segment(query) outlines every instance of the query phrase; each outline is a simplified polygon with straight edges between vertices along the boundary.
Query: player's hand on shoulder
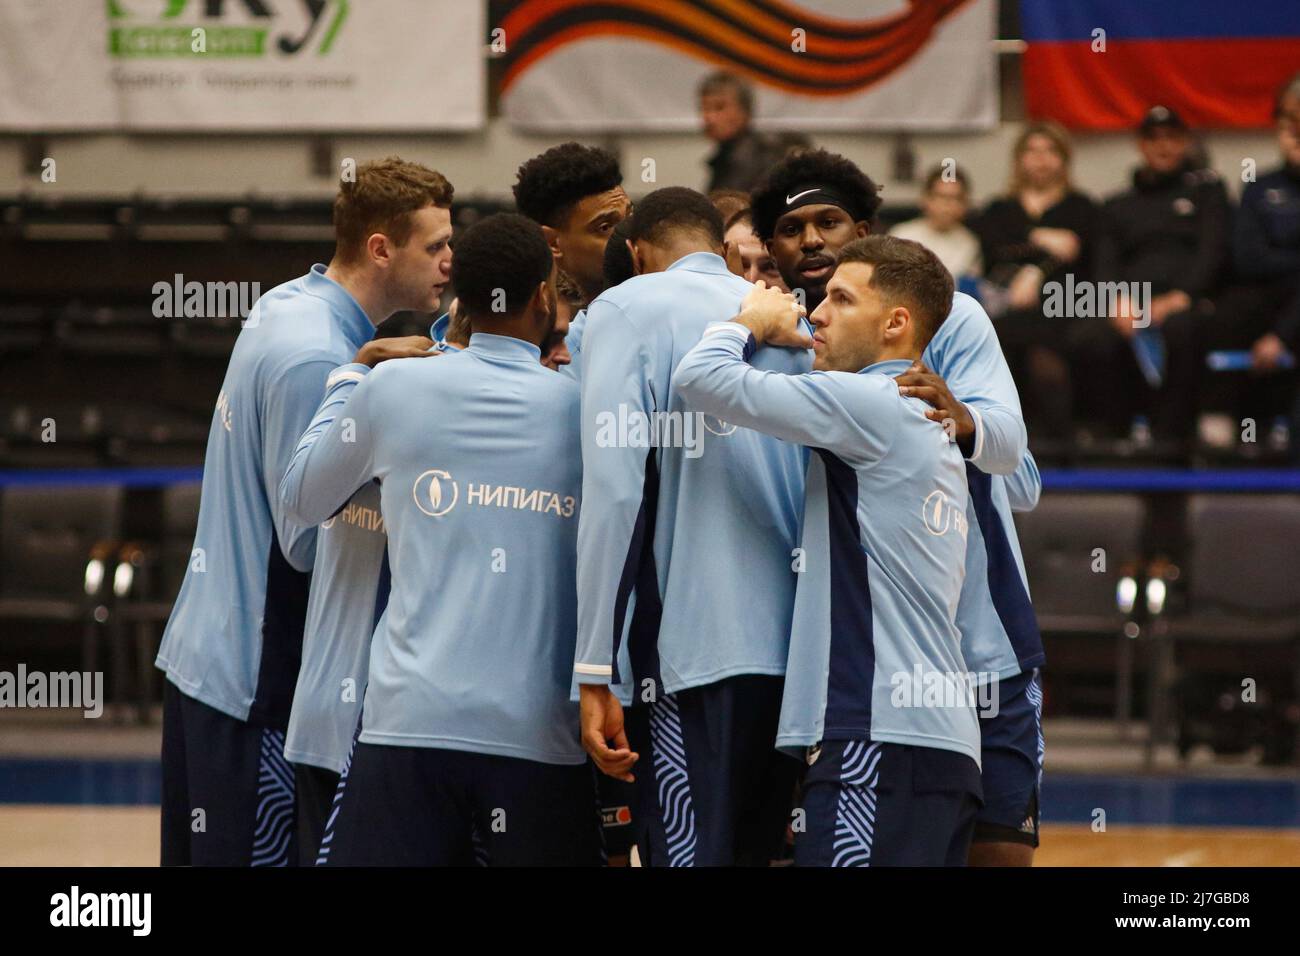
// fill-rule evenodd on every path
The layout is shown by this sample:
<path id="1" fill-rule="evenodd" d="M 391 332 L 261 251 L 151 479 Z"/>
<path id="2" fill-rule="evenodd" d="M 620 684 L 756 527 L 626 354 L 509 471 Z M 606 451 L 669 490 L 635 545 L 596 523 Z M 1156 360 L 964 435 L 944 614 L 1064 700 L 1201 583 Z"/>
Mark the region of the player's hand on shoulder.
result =
<path id="1" fill-rule="evenodd" d="M 954 397 L 944 379 L 917 359 L 907 371 L 895 377 L 900 393 L 905 396 L 919 398 L 933 407 L 924 414 L 931 420 L 945 425 L 952 440 L 960 441 L 974 435 L 975 422 L 966 406 Z M 946 425 L 949 420 L 953 425 Z"/>
<path id="2" fill-rule="evenodd" d="M 735 320 L 749 329 L 758 343 L 784 347 L 808 349 L 812 347 L 812 341 L 800 321 L 806 313 L 806 309 L 794 295 L 773 287 L 768 287 L 763 280 L 757 280 L 741 305 L 741 310 Z"/>
<path id="3" fill-rule="evenodd" d="M 367 343 L 358 352 L 354 359 L 355 363 L 364 364 L 372 368 L 384 361 L 397 358 L 426 357 L 431 354 L 430 350 L 434 345 L 433 340 L 426 335 L 411 336 L 377 339 Z"/>

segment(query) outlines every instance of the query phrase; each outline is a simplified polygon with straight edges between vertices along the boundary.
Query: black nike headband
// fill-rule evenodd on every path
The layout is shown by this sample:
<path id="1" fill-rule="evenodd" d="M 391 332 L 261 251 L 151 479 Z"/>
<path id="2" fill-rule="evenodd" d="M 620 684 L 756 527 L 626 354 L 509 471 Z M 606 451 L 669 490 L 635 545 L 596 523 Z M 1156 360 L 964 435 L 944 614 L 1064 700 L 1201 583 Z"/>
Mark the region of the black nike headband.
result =
<path id="1" fill-rule="evenodd" d="M 863 202 L 854 199 L 847 194 L 832 187 L 815 183 L 806 183 L 791 189 L 783 198 L 784 202 L 777 217 L 807 205 L 820 204 L 827 204 L 836 206 L 844 210 L 856 222 L 870 219 Z"/>

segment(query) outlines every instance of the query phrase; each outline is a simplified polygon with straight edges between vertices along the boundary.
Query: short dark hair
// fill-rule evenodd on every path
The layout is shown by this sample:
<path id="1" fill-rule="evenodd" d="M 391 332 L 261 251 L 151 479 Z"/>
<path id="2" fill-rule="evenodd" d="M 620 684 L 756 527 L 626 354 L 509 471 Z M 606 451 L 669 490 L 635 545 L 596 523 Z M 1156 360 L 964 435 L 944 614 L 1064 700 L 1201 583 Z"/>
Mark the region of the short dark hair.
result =
<path id="1" fill-rule="evenodd" d="M 836 267 L 849 263 L 871 264 L 873 271 L 869 285 L 891 300 L 896 300 L 907 306 L 917 325 L 914 344 L 921 350 L 929 343 L 952 309 L 954 286 L 951 274 L 934 253 L 920 243 L 889 235 L 873 235 L 851 241 L 840 250 Z"/>
<path id="2" fill-rule="evenodd" d="M 961 167 L 953 165 L 950 176 L 945 176 L 948 168 L 946 164 L 940 163 L 931 168 L 925 177 L 923 191 L 928 194 L 938 181 L 956 181 L 967 195 L 971 192 L 970 178 Z"/>
<path id="3" fill-rule="evenodd" d="M 503 315 L 517 315 L 531 298 L 538 285 L 549 278 L 552 268 L 552 254 L 538 224 L 527 218 L 513 213 L 498 213 L 487 217 L 470 226 L 457 240 L 452 263 L 451 280 L 455 287 L 460 309 L 472 321 L 489 316 L 495 311 Z"/>
<path id="4" fill-rule="evenodd" d="M 753 89 L 751 85 L 737 75 L 724 71 L 716 71 L 703 78 L 698 87 L 698 96 L 701 98 L 706 95 L 721 93 L 727 90 L 731 90 L 735 92 L 738 104 L 748 114 L 752 116 L 753 112 Z"/>
<path id="5" fill-rule="evenodd" d="M 625 218 L 615 225 L 605 247 L 602 272 L 604 288 L 609 289 L 635 276 L 634 262 L 626 244 L 629 237 L 630 219 Z"/>
<path id="6" fill-rule="evenodd" d="M 773 167 L 766 178 L 751 194 L 755 233 L 765 242 L 773 237 L 776 223 L 784 211 L 786 197 L 791 188 L 815 184 L 829 187 L 858 203 L 859 209 L 849 212 L 858 221 L 871 221 L 882 202 L 878 194 L 880 187 L 847 158 L 823 149 L 795 149 Z"/>
<path id="7" fill-rule="evenodd" d="M 716 207 L 700 192 L 684 187 L 666 187 L 654 191 L 636 204 L 630 218 L 628 238 L 635 242 L 642 240 L 661 245 L 668 233 L 679 230 L 691 230 L 704 234 L 720 246 L 724 240 L 722 218 Z"/>
<path id="8" fill-rule="evenodd" d="M 518 211 L 538 223 L 555 228 L 561 227 L 575 204 L 586 197 L 607 192 L 620 185 L 623 179 L 616 155 L 604 149 L 568 142 L 549 149 L 520 165 L 513 191 Z"/>
<path id="9" fill-rule="evenodd" d="M 748 208 L 750 204 L 750 198 L 748 193 L 740 190 L 719 188 L 710 191 L 707 197 L 718 210 L 725 223 L 733 217 L 737 211 Z"/>
<path id="10" fill-rule="evenodd" d="M 724 222 L 724 234 L 730 231 L 735 225 L 743 223 L 753 229 L 753 216 L 752 209 L 746 207 L 736 211 Z"/>

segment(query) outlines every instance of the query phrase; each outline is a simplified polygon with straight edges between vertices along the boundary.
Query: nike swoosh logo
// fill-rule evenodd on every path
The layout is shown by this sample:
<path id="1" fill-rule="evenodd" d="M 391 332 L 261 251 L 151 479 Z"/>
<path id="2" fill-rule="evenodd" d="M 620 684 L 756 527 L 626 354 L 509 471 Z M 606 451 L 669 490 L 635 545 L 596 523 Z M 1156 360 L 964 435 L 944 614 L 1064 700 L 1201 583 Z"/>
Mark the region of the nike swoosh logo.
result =
<path id="1" fill-rule="evenodd" d="M 795 201 L 804 196 L 817 191 L 817 189 L 813 188 L 799 193 L 793 196 L 787 196 L 786 201 L 787 205 L 791 204 Z"/>

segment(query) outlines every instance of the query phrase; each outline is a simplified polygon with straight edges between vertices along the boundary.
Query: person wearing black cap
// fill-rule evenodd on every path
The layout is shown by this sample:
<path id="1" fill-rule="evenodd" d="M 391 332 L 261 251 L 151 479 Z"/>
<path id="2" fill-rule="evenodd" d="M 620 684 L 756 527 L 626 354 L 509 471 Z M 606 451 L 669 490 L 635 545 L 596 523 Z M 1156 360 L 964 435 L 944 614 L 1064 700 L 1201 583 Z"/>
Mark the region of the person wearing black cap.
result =
<path id="1" fill-rule="evenodd" d="M 1169 107 L 1155 106 L 1146 113 L 1136 131 L 1143 164 L 1134 171 L 1131 188 L 1109 199 L 1103 207 L 1094 254 L 1095 278 L 1100 282 L 1140 283 L 1139 289 L 1148 289 L 1146 308 L 1118 308 L 1108 321 L 1079 322 L 1072 334 L 1080 410 L 1115 437 L 1125 434 L 1141 415 L 1149 417 L 1153 434 L 1181 447 L 1189 443 L 1195 431 L 1201 354 L 1198 315 L 1206 316 L 1227 259 L 1230 210 L 1226 191 L 1218 175 L 1193 160 L 1188 127 L 1181 117 Z"/>

